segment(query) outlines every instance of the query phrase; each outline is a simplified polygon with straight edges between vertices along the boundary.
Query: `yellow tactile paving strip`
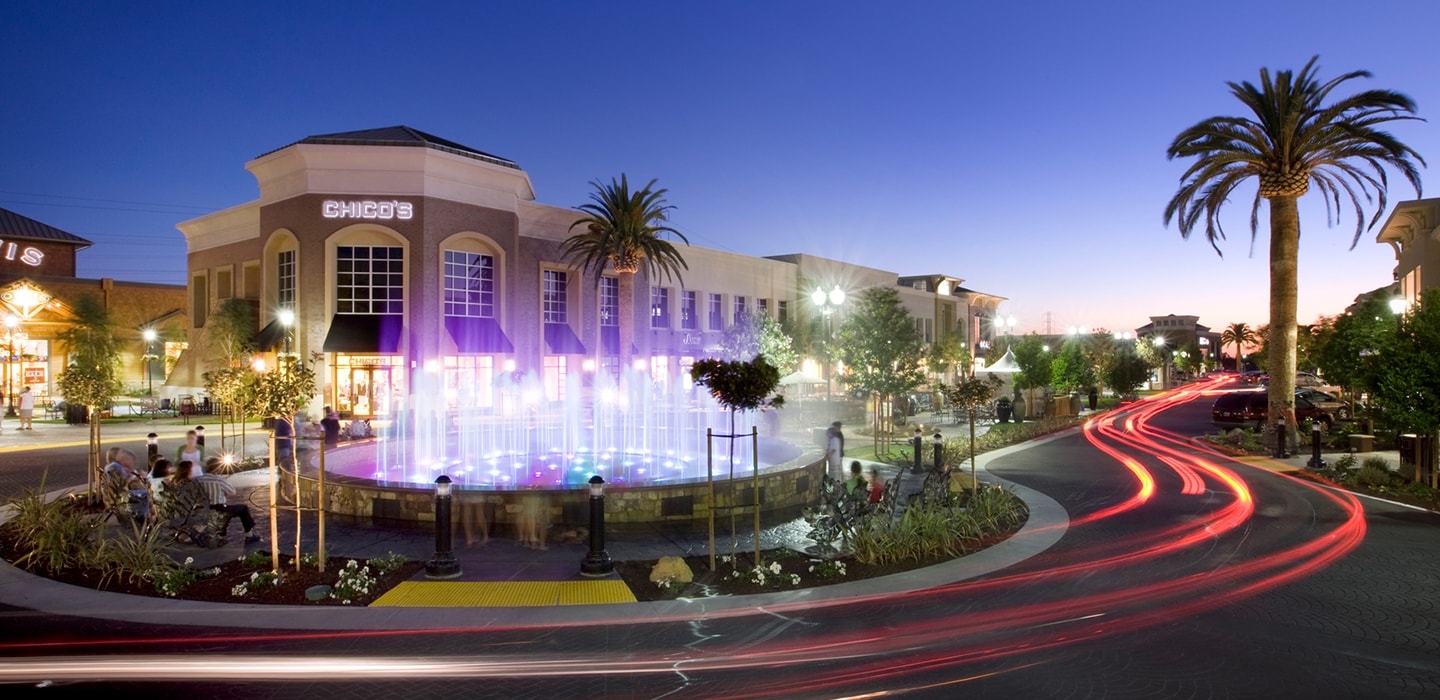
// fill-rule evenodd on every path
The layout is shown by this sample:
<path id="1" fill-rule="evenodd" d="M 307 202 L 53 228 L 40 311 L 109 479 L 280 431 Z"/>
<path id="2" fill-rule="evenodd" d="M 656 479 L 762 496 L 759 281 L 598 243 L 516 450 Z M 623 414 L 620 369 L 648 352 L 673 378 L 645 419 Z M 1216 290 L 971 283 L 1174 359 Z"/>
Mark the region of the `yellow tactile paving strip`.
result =
<path id="1" fill-rule="evenodd" d="M 618 580 L 598 580 L 592 581 L 499 582 L 427 581 L 404 581 L 372 603 L 369 607 L 511 607 L 604 604 L 637 602 L 626 583 Z"/>

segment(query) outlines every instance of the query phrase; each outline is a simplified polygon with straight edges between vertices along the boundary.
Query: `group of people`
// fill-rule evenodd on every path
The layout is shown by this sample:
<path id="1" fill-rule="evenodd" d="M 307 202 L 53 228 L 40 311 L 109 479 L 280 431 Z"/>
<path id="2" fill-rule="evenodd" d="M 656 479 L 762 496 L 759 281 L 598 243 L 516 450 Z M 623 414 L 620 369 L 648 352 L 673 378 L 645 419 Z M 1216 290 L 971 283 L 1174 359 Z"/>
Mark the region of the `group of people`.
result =
<path id="1" fill-rule="evenodd" d="M 137 466 L 135 453 L 127 448 L 111 447 L 106 454 L 107 465 L 103 470 L 101 487 L 108 505 L 119 510 L 121 498 L 130 517 L 140 522 L 148 523 L 166 515 L 156 512 L 162 509 L 160 503 L 169 503 L 174 508 L 186 509 L 204 507 L 225 517 L 224 522 L 216 536 L 224 537 L 233 518 L 241 520 L 245 544 L 257 542 L 260 536 L 254 532 L 255 520 L 247 504 L 229 504 L 229 499 L 237 493 L 234 487 L 224 476 L 204 473 L 203 449 L 198 443 L 198 435 L 194 430 L 187 432 L 186 441 L 178 450 L 176 463 L 155 454 L 147 471 Z"/>
<path id="2" fill-rule="evenodd" d="M 19 425 L 17 430 L 33 430 L 33 416 L 35 404 L 35 396 L 30 386 L 26 385 L 16 398 L 16 407 L 19 419 Z M 4 429 L 1 425 L 0 429 Z"/>
<path id="3" fill-rule="evenodd" d="M 867 492 L 869 504 L 878 504 L 883 494 L 885 484 L 880 476 L 878 468 L 872 466 L 868 472 L 868 480 L 862 464 L 858 461 L 852 461 L 850 465 L 849 476 L 843 483 L 848 495 L 860 490 Z M 843 433 L 841 421 L 834 421 L 826 430 L 825 459 L 828 475 L 832 478 L 839 480 L 843 474 L 842 467 L 845 448 L 845 437 Z"/>

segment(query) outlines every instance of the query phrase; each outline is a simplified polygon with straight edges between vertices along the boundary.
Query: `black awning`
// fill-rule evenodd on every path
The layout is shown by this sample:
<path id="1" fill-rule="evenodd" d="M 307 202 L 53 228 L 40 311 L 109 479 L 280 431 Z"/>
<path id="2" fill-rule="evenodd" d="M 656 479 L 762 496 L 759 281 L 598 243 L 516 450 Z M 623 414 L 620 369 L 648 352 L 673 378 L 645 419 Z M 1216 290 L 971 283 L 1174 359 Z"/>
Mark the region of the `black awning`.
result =
<path id="1" fill-rule="evenodd" d="M 459 353 L 513 353 L 513 345 L 495 319 L 491 318 L 446 316 L 444 322 L 445 328 L 455 342 Z"/>
<path id="2" fill-rule="evenodd" d="M 587 351 L 577 336 L 568 324 L 560 323 L 545 323 L 544 328 L 545 341 L 551 354 L 586 354 Z"/>
<path id="3" fill-rule="evenodd" d="M 271 321 L 254 336 L 251 341 L 257 350 L 264 352 L 268 352 L 283 344 L 287 334 L 287 329 L 277 319 Z"/>
<path id="4" fill-rule="evenodd" d="M 332 319 L 322 347 L 325 352 L 366 353 L 393 353 L 398 352 L 403 331 L 403 316 L 397 315 L 335 314 Z"/>

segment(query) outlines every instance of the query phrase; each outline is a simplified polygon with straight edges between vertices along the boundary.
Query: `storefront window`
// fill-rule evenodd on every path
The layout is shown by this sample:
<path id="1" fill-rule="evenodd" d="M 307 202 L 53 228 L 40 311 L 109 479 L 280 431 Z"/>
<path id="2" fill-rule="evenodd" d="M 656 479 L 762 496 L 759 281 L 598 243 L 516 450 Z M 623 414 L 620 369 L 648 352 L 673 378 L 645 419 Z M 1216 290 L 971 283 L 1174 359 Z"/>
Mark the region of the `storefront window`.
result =
<path id="1" fill-rule="evenodd" d="M 495 404 L 494 377 L 494 358 L 490 356 L 461 355 L 444 357 L 443 366 L 443 379 L 447 408 L 454 409 L 485 408 L 493 408 Z"/>

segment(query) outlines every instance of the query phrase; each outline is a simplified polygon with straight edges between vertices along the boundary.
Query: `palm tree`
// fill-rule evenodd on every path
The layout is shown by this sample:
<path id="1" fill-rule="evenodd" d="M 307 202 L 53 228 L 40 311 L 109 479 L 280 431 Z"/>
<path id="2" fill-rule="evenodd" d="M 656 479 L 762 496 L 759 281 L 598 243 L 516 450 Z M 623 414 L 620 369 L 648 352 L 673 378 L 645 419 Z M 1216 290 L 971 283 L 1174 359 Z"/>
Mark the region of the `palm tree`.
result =
<path id="1" fill-rule="evenodd" d="M 1242 346 L 1258 344 L 1259 338 L 1253 329 L 1243 322 L 1236 322 L 1230 324 L 1221 334 L 1221 341 L 1222 345 L 1234 344 L 1236 349 L 1236 372 L 1243 372 L 1242 360 L 1243 354 Z"/>
<path id="2" fill-rule="evenodd" d="M 1252 244 L 1256 237 L 1261 199 L 1269 201 L 1270 233 L 1270 416 L 1283 416 L 1292 405 L 1296 371 L 1297 257 L 1300 228 L 1297 201 L 1313 184 L 1326 201 L 1327 221 L 1337 221 L 1343 208 L 1342 194 L 1355 209 L 1356 225 L 1352 249 L 1365 228 L 1376 225 L 1387 203 L 1387 165 L 1401 172 L 1419 194 L 1421 187 L 1416 163 L 1424 164 L 1423 157 L 1381 128 L 1390 122 L 1414 120 L 1415 104 L 1409 97 L 1393 91 L 1368 90 L 1324 104 L 1335 90 L 1354 78 L 1370 78 L 1368 71 L 1354 71 L 1322 83 L 1316 76 L 1317 55 L 1297 74 L 1260 70 L 1260 85 L 1228 83 L 1231 94 L 1253 113 L 1251 117 L 1211 117 L 1179 133 L 1167 151 L 1168 158 L 1196 158 L 1181 178 L 1180 188 L 1165 208 L 1164 221 L 1176 220 L 1184 239 L 1201 227 L 1216 253 L 1225 235 L 1218 215 L 1233 191 L 1253 178 L 1259 182 L 1250 217 Z M 1367 227 L 1361 198 L 1377 207 Z"/>
<path id="3" fill-rule="evenodd" d="M 571 225 L 571 230 L 583 225 L 586 231 L 567 238 L 559 252 L 563 259 L 575 261 L 599 278 L 608 263 L 618 276 L 620 354 L 622 366 L 627 366 L 634 335 L 634 275 L 644 265 L 652 280 L 665 279 L 672 275 L 679 281 L 680 269 L 689 269 L 676 247 L 660 236 L 669 232 L 688 245 L 688 238 L 665 223 L 672 207 L 665 202 L 666 189 L 651 190 L 657 181 L 652 179 L 644 188 L 631 193 L 626 175 L 622 174 L 618 182 L 612 178 L 609 184 L 592 181 L 595 191 L 590 194 L 591 202 L 577 207 L 588 214 Z"/>

